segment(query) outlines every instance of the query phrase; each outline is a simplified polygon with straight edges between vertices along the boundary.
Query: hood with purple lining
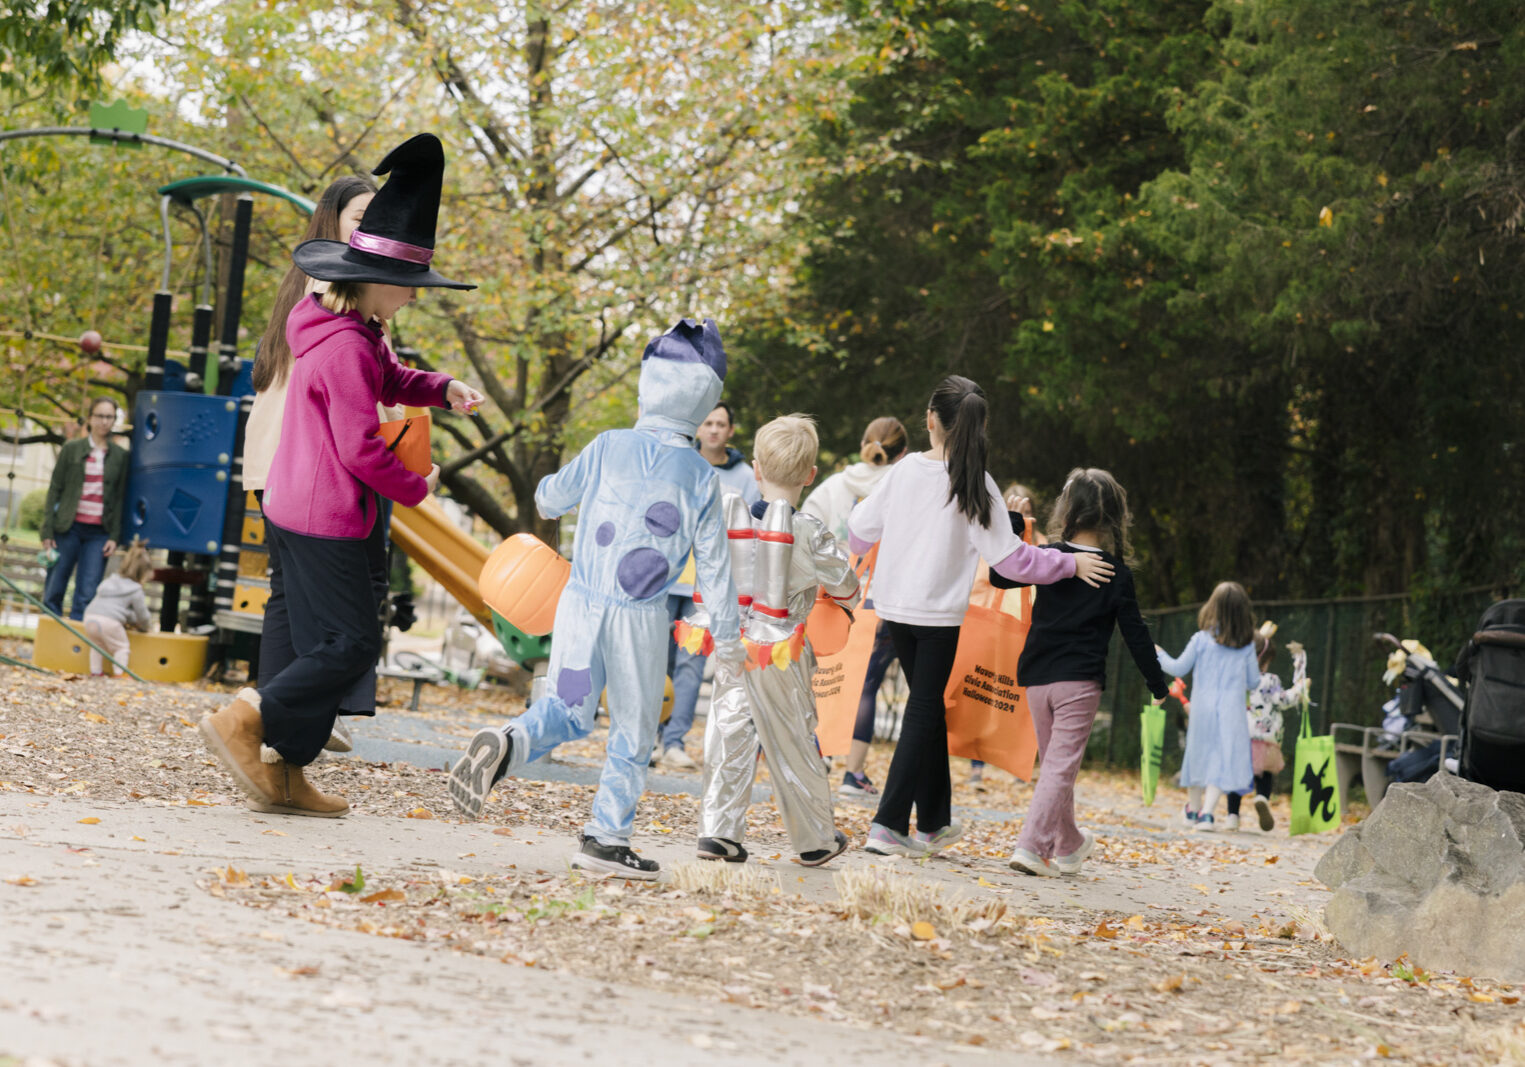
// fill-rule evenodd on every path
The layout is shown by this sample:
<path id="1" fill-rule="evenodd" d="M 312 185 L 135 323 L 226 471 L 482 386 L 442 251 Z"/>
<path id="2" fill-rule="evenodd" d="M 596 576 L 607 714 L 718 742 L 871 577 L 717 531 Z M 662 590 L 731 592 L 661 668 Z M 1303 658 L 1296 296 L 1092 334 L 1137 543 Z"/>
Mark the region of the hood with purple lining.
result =
<path id="1" fill-rule="evenodd" d="M 726 355 L 718 329 L 713 320 L 684 319 L 648 344 L 643 355 L 638 390 L 640 413 L 635 429 L 672 431 L 689 438 L 695 437 L 698 427 L 719 402 L 727 367 Z"/>

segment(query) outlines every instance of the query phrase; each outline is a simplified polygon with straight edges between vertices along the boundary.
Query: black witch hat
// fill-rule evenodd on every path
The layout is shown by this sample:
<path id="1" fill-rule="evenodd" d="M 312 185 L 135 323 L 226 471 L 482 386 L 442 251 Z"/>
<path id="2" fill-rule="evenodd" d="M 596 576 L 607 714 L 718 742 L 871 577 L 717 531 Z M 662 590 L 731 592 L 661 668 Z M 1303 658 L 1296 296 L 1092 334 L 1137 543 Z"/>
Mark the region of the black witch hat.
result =
<path id="1" fill-rule="evenodd" d="M 297 266 L 309 276 L 326 281 L 365 282 L 424 288 L 475 289 L 475 285 L 449 280 L 431 268 L 445 159 L 441 142 L 433 134 L 419 134 L 392 150 L 372 172 L 376 175 L 392 174 L 367 207 L 348 243 L 329 240 L 310 240 L 299 244 L 292 255 Z"/>

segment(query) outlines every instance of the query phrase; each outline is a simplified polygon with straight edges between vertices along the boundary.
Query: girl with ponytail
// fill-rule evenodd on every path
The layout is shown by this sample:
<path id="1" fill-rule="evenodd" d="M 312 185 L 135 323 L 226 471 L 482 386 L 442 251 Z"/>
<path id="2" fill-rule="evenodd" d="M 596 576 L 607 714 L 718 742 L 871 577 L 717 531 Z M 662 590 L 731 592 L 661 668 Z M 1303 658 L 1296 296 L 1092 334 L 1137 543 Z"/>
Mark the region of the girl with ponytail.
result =
<path id="1" fill-rule="evenodd" d="M 1001 576 L 1038 585 L 1075 577 L 1093 586 L 1108 581 L 1114 567 L 1098 556 L 1045 552 L 1023 542 L 1013 531 L 996 484 L 985 469 L 987 404 L 981 387 L 967 378 L 949 375 L 933 392 L 926 415 L 930 450 L 906 456 L 853 511 L 849 520 L 850 545 L 859 554 L 880 543 L 873 589 L 875 610 L 886 623 L 910 688 L 901 733 L 866 847 L 872 853 L 913 856 L 937 852 L 962 836 L 962 827 L 951 818 L 951 788 L 943 695 L 953 666 L 961 624 L 981 557 Z M 911 808 L 916 808 L 917 833 L 910 833 Z"/>

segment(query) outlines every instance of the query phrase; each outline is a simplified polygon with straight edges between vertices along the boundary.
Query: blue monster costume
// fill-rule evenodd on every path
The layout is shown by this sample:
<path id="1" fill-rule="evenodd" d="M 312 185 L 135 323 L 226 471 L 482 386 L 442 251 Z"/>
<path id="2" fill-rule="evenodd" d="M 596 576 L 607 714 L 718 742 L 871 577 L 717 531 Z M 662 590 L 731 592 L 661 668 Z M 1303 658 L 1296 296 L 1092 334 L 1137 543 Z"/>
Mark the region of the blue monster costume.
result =
<path id="1" fill-rule="evenodd" d="M 542 480 L 536 491 L 537 509 L 548 519 L 579 509 L 571 573 L 557 608 L 545 695 L 506 727 L 481 731 L 451 773 L 450 791 L 458 809 L 474 818 L 498 778 L 591 731 L 600 693 L 607 689 L 610 727 L 606 759 L 584 839 L 626 854 L 658 726 L 670 625 L 666 599 L 692 549 L 698 589 L 710 609 L 717 656 L 738 663 L 743 655 L 719 481 L 711 465 L 691 446 L 699 424 L 719 402 L 727 361 L 715 322 L 684 320 L 650 342 L 643 355 L 639 386 L 640 414 L 634 428 L 603 432 L 568 465 Z M 644 875 L 625 854 L 613 863 L 579 864 L 617 870 L 632 877 L 655 877 L 656 864 Z"/>

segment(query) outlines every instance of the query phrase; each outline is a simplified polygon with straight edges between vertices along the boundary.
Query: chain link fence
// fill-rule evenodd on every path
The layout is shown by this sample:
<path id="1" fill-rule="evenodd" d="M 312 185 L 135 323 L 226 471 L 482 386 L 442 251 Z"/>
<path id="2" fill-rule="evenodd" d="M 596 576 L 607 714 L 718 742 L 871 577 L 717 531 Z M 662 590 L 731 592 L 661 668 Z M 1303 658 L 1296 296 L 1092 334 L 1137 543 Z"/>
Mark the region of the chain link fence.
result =
<path id="1" fill-rule="evenodd" d="M 1277 655 L 1271 669 L 1288 685 L 1293 680 L 1288 642 L 1301 642 L 1307 653 L 1313 705 L 1311 712 L 1314 733 L 1327 733 L 1331 722 L 1380 725 L 1382 705 L 1394 692 L 1382 680 L 1388 649 L 1373 640 L 1374 633 L 1389 632 L 1400 638 L 1416 638 L 1427 646 L 1444 669 L 1450 665 L 1472 633 L 1483 610 L 1502 595 L 1500 590 L 1484 587 L 1452 594 L 1421 597 L 1399 595 L 1321 600 L 1256 601 L 1256 618 L 1277 623 Z M 1140 757 L 1140 709 L 1150 699 L 1141 676 L 1115 632 L 1108 657 L 1106 690 L 1087 754 L 1090 762 L 1119 767 L 1138 767 Z M 1179 654 L 1197 628 L 1197 605 L 1143 612 L 1157 643 L 1173 654 Z M 1184 742 L 1185 716 L 1174 697 L 1166 700 L 1167 718 L 1162 776 L 1173 775 L 1179 768 Z M 1281 786 L 1290 783 L 1293 750 L 1299 725 L 1296 713 L 1287 716 L 1284 746 L 1288 762 Z"/>

